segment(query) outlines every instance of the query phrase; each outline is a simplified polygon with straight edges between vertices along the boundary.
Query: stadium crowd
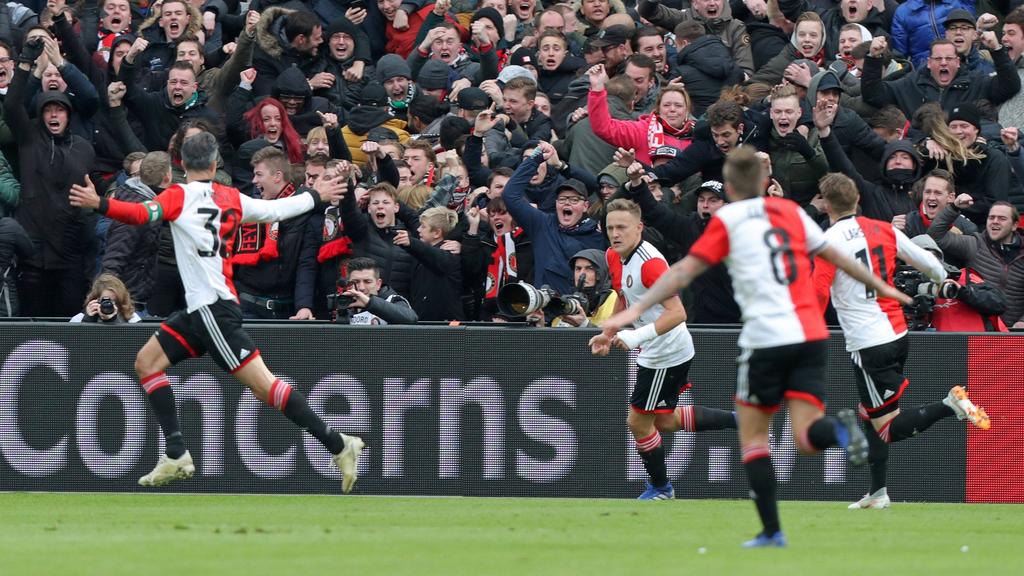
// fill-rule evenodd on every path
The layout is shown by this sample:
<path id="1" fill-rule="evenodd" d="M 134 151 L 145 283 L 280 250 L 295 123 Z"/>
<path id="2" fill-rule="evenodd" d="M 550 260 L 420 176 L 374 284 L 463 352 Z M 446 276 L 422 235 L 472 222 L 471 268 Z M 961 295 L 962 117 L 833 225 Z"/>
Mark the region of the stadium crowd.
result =
<path id="1" fill-rule="evenodd" d="M 214 133 L 221 148 L 215 181 L 264 200 L 290 197 L 328 174 L 349 178 L 348 192 L 338 204 L 274 224 L 244 224 L 233 238 L 218 239 L 219 222 L 207 222 L 216 250 L 231 252 L 234 288 L 247 318 L 343 320 L 363 324 L 467 320 L 523 320 L 497 302 L 502 286 L 520 281 L 577 299 L 582 309 L 533 313 L 530 321 L 565 326 L 598 325 L 616 306 L 606 259 L 605 206 L 616 197 L 631 198 L 643 209 L 644 237 L 672 261 L 683 258 L 726 198 L 721 181 L 725 154 L 740 146 L 757 149 L 773 175 L 766 194 L 794 199 L 823 229 L 829 225 L 818 183 L 829 171 L 848 174 L 859 187 L 861 214 L 891 223 L 943 258 L 950 276 L 966 288 L 948 298 L 928 294 L 910 311 L 923 327 L 969 331 L 1024 328 L 1024 255 L 1018 222 L 1024 205 L 1024 166 L 1019 125 L 1024 121 L 1024 9 L 1017 0 L 691 0 L 578 0 L 560 3 L 524 0 L 254 0 L 246 6 L 235 0 L 31 0 L 0 4 L 0 316 L 68 317 L 112 323 L 168 314 L 185 306 L 169 225 L 128 226 L 69 205 L 68 189 L 89 179 L 103 195 L 143 203 L 187 177 L 181 165 L 182 141 L 198 132 Z M 738 323 L 741 317 L 723 264 L 698 279 L 684 298 L 691 323 Z M 907 273 L 898 284 L 917 294 L 928 287 Z M 647 170 L 626 172 L 636 160 Z"/>

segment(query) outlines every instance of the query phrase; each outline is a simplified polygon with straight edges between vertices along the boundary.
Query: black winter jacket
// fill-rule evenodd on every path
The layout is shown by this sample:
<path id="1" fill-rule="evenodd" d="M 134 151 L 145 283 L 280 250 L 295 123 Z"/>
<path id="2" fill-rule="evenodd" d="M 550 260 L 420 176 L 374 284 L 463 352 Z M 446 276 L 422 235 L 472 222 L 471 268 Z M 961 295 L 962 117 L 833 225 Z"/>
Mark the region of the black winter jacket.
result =
<path id="1" fill-rule="evenodd" d="M 112 221 L 107 231 L 106 246 L 102 261 L 102 269 L 117 276 L 124 282 L 137 306 L 147 303 L 157 278 L 158 252 L 161 234 L 161 222 L 153 222 L 140 226 L 129 225 L 116 221 Z M 139 203 L 156 198 L 156 193 L 137 178 L 131 178 L 113 191 L 113 197 L 119 200 Z"/>
<path id="2" fill-rule="evenodd" d="M 32 242 L 25 230 L 13 217 L 0 217 L 0 317 L 8 317 L 17 315 L 19 308 L 16 283 L 17 271 L 15 264 L 16 259 L 20 261 L 31 257 L 34 249 Z"/>
<path id="3" fill-rule="evenodd" d="M 737 64 L 728 48 L 718 36 L 706 35 L 695 40 L 684 48 L 677 56 L 678 65 L 677 74 L 682 77 L 693 104 L 693 115 L 698 116 L 703 114 L 706 108 L 718 100 L 723 88 L 742 82 L 744 78 L 744 72 Z"/>
<path id="4" fill-rule="evenodd" d="M 4 104 L 4 116 L 13 133 L 18 134 L 18 157 L 20 168 L 21 198 L 16 217 L 36 245 L 35 255 L 26 261 L 35 267 L 49 269 L 68 269 L 80 266 L 90 243 L 92 214 L 70 206 L 67 199 L 71 184 L 84 183 L 84 178 L 94 161 L 94 152 L 90 143 L 66 130 L 63 134 L 55 136 L 50 133 L 39 114 L 37 120 L 30 120 L 25 108 L 25 90 L 29 73 L 17 67 Z M 66 95 L 55 92 L 46 92 L 37 100 L 40 110 L 49 102 L 59 101 L 70 107 Z"/>
<path id="5" fill-rule="evenodd" d="M 715 144 L 711 134 L 710 127 L 706 122 L 701 122 L 694 129 L 692 142 L 682 153 L 666 163 L 653 169 L 659 179 L 666 179 L 673 183 L 682 182 L 694 174 L 700 173 L 702 181 L 713 180 L 723 182 L 722 168 L 725 160 L 725 155 Z M 767 151 L 768 149 L 772 125 L 769 116 L 747 108 L 744 112 L 743 133 L 739 139 L 738 144 L 752 147 L 760 151 Z"/>
<path id="6" fill-rule="evenodd" d="M 254 265 L 234 264 L 234 281 L 238 291 L 273 299 L 282 299 L 293 298 L 295 294 L 297 269 L 301 258 L 308 257 L 308 253 L 319 248 L 306 240 L 306 226 L 310 216 L 308 212 L 293 218 L 279 222 L 277 243 L 278 257 L 272 260 L 264 260 Z M 307 189 L 303 187 L 295 190 L 294 194 L 306 193 Z M 243 225 L 239 230 L 240 235 L 244 228 L 251 225 Z M 264 227 L 263 223 L 254 226 Z"/>
<path id="7" fill-rule="evenodd" d="M 538 85 L 541 91 L 549 97 L 552 107 L 556 106 L 567 95 L 570 82 L 577 76 L 577 72 L 587 64 L 583 59 L 572 55 L 567 55 L 561 64 L 554 70 L 550 71 L 542 68 L 538 68 Z"/>
<path id="8" fill-rule="evenodd" d="M 459 256 L 443 250 L 437 246 L 432 246 L 415 238 L 410 238 L 410 245 L 403 249 L 415 259 L 412 275 L 409 301 L 421 321 L 440 321 L 463 320 L 464 316 L 461 297 L 462 289 L 461 260 Z"/>
<path id="9" fill-rule="evenodd" d="M 692 282 L 690 289 L 693 296 L 691 309 L 687 321 L 691 323 L 712 324 L 732 324 L 739 323 L 741 317 L 739 308 L 734 299 L 731 279 L 724 263 L 713 267 Z M 707 224 L 696 212 L 685 215 L 676 212 L 655 199 L 646 185 L 642 185 L 636 188 L 627 188 L 633 199 L 640 205 L 644 222 L 650 225 L 665 236 L 665 239 L 676 244 L 685 255 L 702 234 Z"/>
<path id="10" fill-rule="evenodd" d="M 882 184 L 877 184 L 867 181 L 854 167 L 842 149 L 834 133 L 830 133 L 828 137 L 821 138 L 820 141 L 829 164 L 830 171 L 843 173 L 851 177 L 857 185 L 861 195 L 860 204 L 863 216 L 890 223 L 895 216 L 916 210 L 917 206 L 910 197 L 910 188 L 921 172 L 921 161 L 911 143 L 905 139 L 889 143 L 886 147 L 881 160 Z M 898 151 L 908 152 L 915 160 L 916 168 L 914 174 L 904 182 L 896 182 L 886 175 L 885 165 L 889 157 Z"/>
<path id="11" fill-rule="evenodd" d="M 413 270 L 417 262 L 408 251 L 393 244 L 394 230 L 377 228 L 370 220 L 369 216 L 357 208 L 353 193 L 348 193 L 342 201 L 342 217 L 346 233 L 353 243 L 353 256 L 364 256 L 372 258 L 380 265 L 382 281 L 404 297 L 412 299 Z M 396 220 L 395 229 L 407 229 L 414 235 L 419 224 L 417 216 L 406 213 L 406 217 L 400 212 Z"/>

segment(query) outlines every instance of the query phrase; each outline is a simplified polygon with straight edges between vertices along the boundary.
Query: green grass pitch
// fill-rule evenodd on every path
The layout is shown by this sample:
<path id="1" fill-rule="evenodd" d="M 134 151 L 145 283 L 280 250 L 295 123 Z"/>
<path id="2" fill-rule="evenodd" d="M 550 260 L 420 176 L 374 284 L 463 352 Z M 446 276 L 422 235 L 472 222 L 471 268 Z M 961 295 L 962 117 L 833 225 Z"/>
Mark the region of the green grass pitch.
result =
<path id="1" fill-rule="evenodd" d="M 756 516 L 751 502 L 724 500 L 684 500 L 644 503 L 629 500 L 469 498 L 4 493 L 0 495 L 0 575 L 58 575 L 185 574 L 222 576 L 276 574 L 557 575 L 654 574 L 758 575 L 915 574 L 1024 574 L 1024 506 L 895 503 L 890 510 L 849 511 L 842 502 L 781 502 L 782 521 L 791 545 L 785 550 L 740 550 L 739 543 L 756 533 Z"/>

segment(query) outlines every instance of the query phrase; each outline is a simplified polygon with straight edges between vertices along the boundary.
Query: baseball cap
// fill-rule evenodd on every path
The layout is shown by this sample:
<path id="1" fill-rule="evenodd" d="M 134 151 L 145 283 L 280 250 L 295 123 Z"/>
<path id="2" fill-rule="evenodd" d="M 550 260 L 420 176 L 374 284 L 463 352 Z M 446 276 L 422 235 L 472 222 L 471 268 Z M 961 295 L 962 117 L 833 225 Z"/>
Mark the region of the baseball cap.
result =
<path id="1" fill-rule="evenodd" d="M 950 11 L 943 23 L 944 28 L 949 28 L 954 22 L 966 22 L 972 26 L 976 26 L 976 19 L 969 11 L 962 9 L 955 9 Z"/>
<path id="2" fill-rule="evenodd" d="M 818 84 L 817 89 L 818 92 L 829 90 L 841 90 L 841 86 L 839 81 L 835 74 L 830 71 L 825 71 Z"/>
<path id="3" fill-rule="evenodd" d="M 501 71 L 498 76 L 497 80 L 502 86 L 514 78 L 519 77 L 524 77 L 536 82 L 536 80 L 532 73 L 526 67 L 515 65 L 506 65 Z"/>
<path id="4" fill-rule="evenodd" d="M 595 48 L 604 48 L 628 43 L 631 36 L 630 31 L 626 26 L 620 25 L 614 25 L 600 30 L 591 37 L 591 45 Z"/>
<path id="5" fill-rule="evenodd" d="M 930 236 L 926 234 L 923 234 L 912 237 L 911 241 L 919 247 L 929 251 L 936 252 L 942 259 L 943 252 L 934 239 Z"/>
<path id="6" fill-rule="evenodd" d="M 723 200 L 726 200 L 726 197 L 723 184 L 716 180 L 710 180 L 702 183 L 697 192 L 698 196 L 704 190 L 710 191 Z"/>
<path id="7" fill-rule="evenodd" d="M 567 191 L 574 191 L 578 195 L 584 199 L 587 199 L 589 195 L 586 187 L 579 179 L 571 178 L 561 183 L 558 187 L 556 194 L 556 198 L 562 195 L 562 192 Z"/>
<path id="8" fill-rule="evenodd" d="M 483 110 L 489 107 L 492 101 L 488 94 L 478 87 L 468 87 L 459 91 L 457 98 L 458 107 L 463 110 L 468 110 L 472 111 Z"/>

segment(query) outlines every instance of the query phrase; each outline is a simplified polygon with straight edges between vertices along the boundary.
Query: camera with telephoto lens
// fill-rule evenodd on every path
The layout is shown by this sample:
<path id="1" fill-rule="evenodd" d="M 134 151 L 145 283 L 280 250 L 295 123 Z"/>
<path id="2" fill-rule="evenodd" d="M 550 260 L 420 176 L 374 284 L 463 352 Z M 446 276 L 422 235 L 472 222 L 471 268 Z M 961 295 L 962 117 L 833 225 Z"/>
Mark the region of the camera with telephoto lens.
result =
<path id="1" fill-rule="evenodd" d="M 561 295 L 545 285 L 539 289 L 525 282 L 505 284 L 500 290 L 496 299 L 500 313 L 510 316 L 526 316 L 542 309 L 546 315 L 553 316 L 586 314 L 589 304 L 587 297 L 582 292 L 582 286 L 577 286 L 577 291 L 570 295 Z"/>
<path id="2" fill-rule="evenodd" d="M 100 311 L 101 315 L 108 316 L 114 314 L 116 309 L 113 299 L 106 297 L 102 297 L 99 301 Z"/>
<path id="3" fill-rule="evenodd" d="M 920 271 L 910 265 L 899 265 L 893 275 L 893 285 L 901 292 L 913 298 L 913 302 L 903 307 L 904 315 L 908 325 L 908 329 L 912 331 L 921 331 L 930 327 L 930 316 L 934 308 L 936 298 L 957 298 L 961 287 L 954 283 L 937 284 Z"/>

